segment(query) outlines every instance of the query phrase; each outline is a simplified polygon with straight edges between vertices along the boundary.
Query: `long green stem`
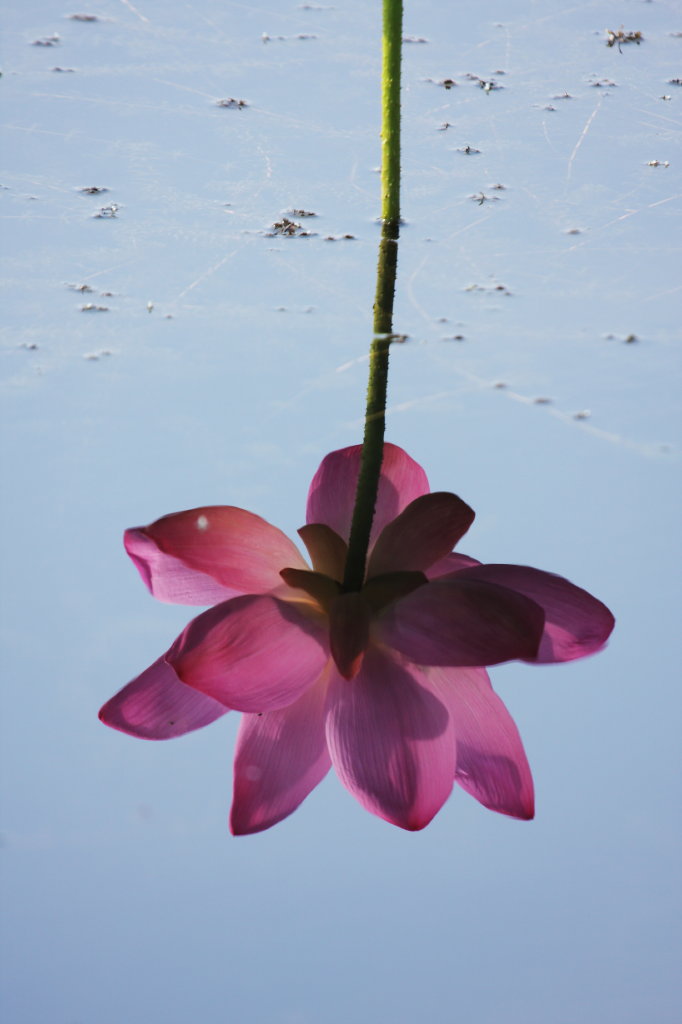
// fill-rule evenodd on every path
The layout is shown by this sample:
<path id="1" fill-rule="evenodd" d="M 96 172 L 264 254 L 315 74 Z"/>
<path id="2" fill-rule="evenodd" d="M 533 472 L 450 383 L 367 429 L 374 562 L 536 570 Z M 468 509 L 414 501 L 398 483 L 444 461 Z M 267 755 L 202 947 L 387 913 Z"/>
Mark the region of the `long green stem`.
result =
<path id="1" fill-rule="evenodd" d="M 402 42 L 402 0 L 383 0 L 382 89 L 382 234 L 379 251 L 374 309 L 374 336 L 371 344 L 363 446 L 344 577 L 344 590 L 360 590 L 364 580 L 368 547 L 378 490 L 383 454 L 389 354 L 393 328 L 393 309 L 396 277 L 400 212 L 400 69 Z"/>

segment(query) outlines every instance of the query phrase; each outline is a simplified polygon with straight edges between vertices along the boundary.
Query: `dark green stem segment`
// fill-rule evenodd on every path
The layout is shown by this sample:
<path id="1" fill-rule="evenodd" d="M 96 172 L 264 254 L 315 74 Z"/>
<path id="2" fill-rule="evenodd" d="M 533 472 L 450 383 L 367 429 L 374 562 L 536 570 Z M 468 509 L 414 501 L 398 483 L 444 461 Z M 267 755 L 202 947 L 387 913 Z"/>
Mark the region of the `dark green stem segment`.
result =
<path id="1" fill-rule="evenodd" d="M 383 453 L 390 344 L 394 338 L 392 331 L 394 297 L 397 267 L 399 223 L 383 223 L 379 252 L 376 294 L 374 308 L 374 335 L 370 350 L 365 425 L 360 467 L 343 584 L 346 591 L 360 590 L 364 580 L 367 553 L 377 496 Z"/>
<path id="2" fill-rule="evenodd" d="M 373 327 L 374 335 L 370 350 L 365 426 L 358 481 L 347 554 L 343 586 L 346 591 L 359 591 L 364 582 L 368 549 L 378 490 L 383 455 L 389 355 L 390 344 L 393 339 L 393 309 L 396 277 L 400 215 L 400 87 L 403 5 L 402 0 L 383 0 L 381 172 L 382 198 L 382 234 L 379 251 Z"/>

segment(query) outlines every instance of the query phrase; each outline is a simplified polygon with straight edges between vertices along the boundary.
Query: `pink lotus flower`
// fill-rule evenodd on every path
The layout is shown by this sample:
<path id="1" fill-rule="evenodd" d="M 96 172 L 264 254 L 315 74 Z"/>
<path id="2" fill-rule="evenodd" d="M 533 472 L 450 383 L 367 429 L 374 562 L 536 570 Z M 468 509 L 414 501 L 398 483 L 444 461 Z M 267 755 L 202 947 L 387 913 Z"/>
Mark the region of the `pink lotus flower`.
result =
<path id="1" fill-rule="evenodd" d="M 456 495 L 430 492 L 424 471 L 402 449 L 386 443 L 363 590 L 346 594 L 341 587 L 360 459 L 360 445 L 332 453 L 324 459 L 309 488 L 306 525 L 299 532 L 310 555 L 312 570 L 285 534 L 253 513 L 229 506 L 205 507 L 167 516 L 147 527 L 126 531 L 125 546 L 151 593 L 162 601 L 214 606 L 194 618 L 165 654 L 103 706 L 99 717 L 108 725 L 142 739 L 168 739 L 205 726 L 231 709 L 243 712 L 235 757 L 231 829 L 235 835 L 262 831 L 291 814 L 333 766 L 344 785 L 366 809 L 407 830 L 423 829 L 443 805 L 455 782 L 490 809 L 525 820 L 534 816 L 532 777 L 518 732 L 501 699 L 492 690 L 485 667 L 514 659 L 540 663 L 568 661 L 602 649 L 615 623 L 604 604 L 559 576 L 519 565 L 484 565 L 452 550 L 474 520 L 474 512 Z"/>

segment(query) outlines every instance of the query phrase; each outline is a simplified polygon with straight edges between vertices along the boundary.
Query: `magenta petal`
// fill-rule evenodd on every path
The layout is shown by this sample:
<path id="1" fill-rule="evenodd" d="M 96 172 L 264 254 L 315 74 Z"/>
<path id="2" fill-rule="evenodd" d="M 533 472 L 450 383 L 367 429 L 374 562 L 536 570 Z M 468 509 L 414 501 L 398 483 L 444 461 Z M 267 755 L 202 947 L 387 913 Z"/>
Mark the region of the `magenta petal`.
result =
<path id="1" fill-rule="evenodd" d="M 168 652 L 167 659 L 184 683 L 235 710 L 258 713 L 278 709 L 293 703 L 318 679 L 329 657 L 325 631 L 321 622 L 308 617 L 291 604 L 272 597 L 251 595 L 233 599 L 208 610 L 192 620 Z"/>
<path id="2" fill-rule="evenodd" d="M 428 676 L 438 695 L 449 710 L 455 729 L 457 761 L 455 780 L 464 789 L 489 809 L 514 817 L 527 820 L 534 816 L 534 794 L 532 777 L 520 736 L 514 722 L 502 701 L 492 689 L 485 669 L 478 668 L 428 669 Z"/>
<path id="3" fill-rule="evenodd" d="M 320 683 L 311 688 L 293 704 L 283 709 L 258 715 L 244 715 L 239 729 L 234 764 L 234 796 L 230 818 L 231 831 L 236 835 L 249 834 L 267 829 L 292 813 L 327 773 L 331 764 L 325 737 L 324 724 L 325 686 Z"/>
<path id="4" fill-rule="evenodd" d="M 368 577 L 396 571 L 423 571 L 448 554 L 468 529 L 475 517 L 474 511 L 458 497 L 446 492 L 435 492 L 420 496 L 409 504 L 397 517 L 387 524 L 379 535 L 369 560 L 367 572 Z"/>
<path id="5" fill-rule="evenodd" d="M 377 635 L 383 643 L 399 651 L 418 665 L 478 666 L 491 665 L 514 659 L 533 658 L 537 651 L 544 624 L 544 614 L 538 604 L 521 594 L 502 586 L 470 579 L 462 579 L 463 573 L 457 573 L 453 580 L 430 582 L 390 605 L 381 613 L 376 624 Z"/>
<path id="6" fill-rule="evenodd" d="M 311 483 L 307 506 L 307 523 L 324 523 L 333 529 L 344 541 L 348 541 L 358 479 L 361 449 L 359 445 L 335 451 L 324 458 Z M 390 443 L 385 443 L 379 488 L 371 535 L 371 543 L 376 538 L 383 528 L 416 498 L 429 491 L 428 481 L 422 468 L 400 448 Z"/>
<path id="7" fill-rule="evenodd" d="M 210 724 L 228 711 L 225 706 L 187 686 L 179 680 L 175 672 L 165 659 L 165 654 L 139 676 L 128 684 L 104 705 L 99 712 L 99 717 L 106 725 L 136 737 L 153 740 L 171 739 Z"/>
<path id="8" fill-rule="evenodd" d="M 269 592 L 280 585 L 279 571 L 287 567 L 303 569 L 308 568 L 294 544 L 278 529 L 253 513 L 230 506 L 214 506 L 195 509 L 166 516 L 146 527 L 126 531 L 124 540 L 126 549 L 151 593 L 160 600 L 188 604 L 213 604 L 239 594 Z"/>
<path id="9" fill-rule="evenodd" d="M 574 585 L 563 577 L 529 567 L 503 564 L 485 564 L 464 572 L 458 578 L 485 581 L 502 585 L 527 596 L 543 608 L 545 615 L 545 628 L 537 655 L 527 659 L 541 663 L 564 662 L 595 653 L 604 646 L 615 624 L 614 616 L 605 605 L 586 591 Z"/>
<path id="10" fill-rule="evenodd" d="M 452 552 L 431 565 L 425 572 L 427 576 L 430 580 L 438 579 L 442 581 L 451 577 L 451 575 L 464 569 L 482 564 L 478 560 L 457 552 Z"/>
<path id="11" fill-rule="evenodd" d="M 330 685 L 327 721 L 327 740 L 334 767 L 342 782 L 367 810 L 409 831 L 426 827 L 450 794 L 455 773 L 455 744 L 452 724 L 444 704 L 420 684 L 418 672 L 400 665 L 389 655 L 374 649 L 367 652 L 360 672 L 350 684 L 334 672 Z"/>

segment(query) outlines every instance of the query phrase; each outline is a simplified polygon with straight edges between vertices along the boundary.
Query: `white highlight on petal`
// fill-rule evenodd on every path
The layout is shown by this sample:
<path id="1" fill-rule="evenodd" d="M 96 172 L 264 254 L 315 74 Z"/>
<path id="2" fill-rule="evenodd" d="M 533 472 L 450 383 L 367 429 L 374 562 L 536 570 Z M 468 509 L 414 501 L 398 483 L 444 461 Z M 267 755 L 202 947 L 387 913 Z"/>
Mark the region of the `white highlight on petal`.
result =
<path id="1" fill-rule="evenodd" d="M 209 521 L 207 517 L 203 514 L 197 517 L 196 526 L 198 530 L 202 531 L 206 531 L 209 526 Z"/>

